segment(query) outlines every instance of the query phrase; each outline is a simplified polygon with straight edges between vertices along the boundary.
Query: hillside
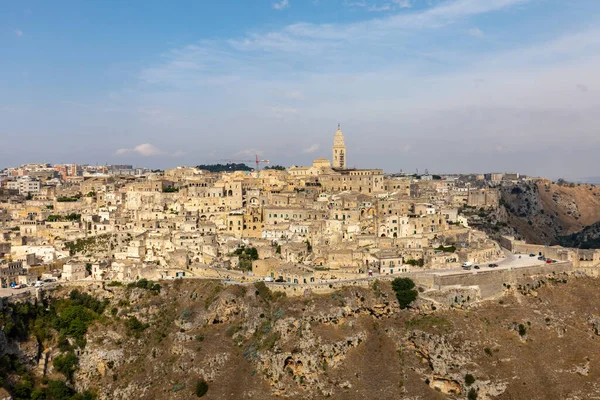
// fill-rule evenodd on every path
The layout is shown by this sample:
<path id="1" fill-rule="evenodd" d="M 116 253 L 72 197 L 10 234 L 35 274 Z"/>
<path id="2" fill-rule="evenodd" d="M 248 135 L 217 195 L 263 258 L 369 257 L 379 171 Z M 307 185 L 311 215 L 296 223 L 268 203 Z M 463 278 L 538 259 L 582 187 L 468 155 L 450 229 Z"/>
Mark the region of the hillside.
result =
<path id="1" fill-rule="evenodd" d="M 512 186 L 505 186 L 500 188 L 501 197 L 500 208 L 492 212 L 479 213 L 473 220 L 473 225 L 481 227 L 493 236 L 498 236 L 503 234 L 516 235 L 532 243 L 554 245 L 559 244 L 574 247 L 578 247 L 582 244 L 576 235 L 567 240 L 566 237 L 580 232 L 588 226 L 600 222 L 600 187 L 586 184 L 557 184 L 542 179 L 534 183 L 523 183 Z"/>
<path id="2" fill-rule="evenodd" d="M 588 399 L 600 390 L 600 317 L 600 281 L 585 277 L 566 276 L 534 281 L 526 289 L 512 288 L 502 300 L 469 305 L 471 299 L 451 296 L 433 309 L 425 291 L 416 304 L 422 311 L 400 310 L 387 282 L 368 288 L 346 288 L 328 295 L 305 294 L 291 299 L 271 292 L 263 286 L 225 286 L 213 281 L 177 281 L 161 288 L 127 287 L 91 288 L 91 295 L 109 300 L 100 318 L 90 326 L 81 349 L 75 352 L 78 359 L 73 376 L 74 388 L 95 393 L 98 399 L 192 399 L 199 381 L 206 380 L 208 391 L 203 398 L 273 399 L 277 396 L 292 399 L 316 399 L 328 396 L 335 399 L 395 398 L 418 399 L 464 399 L 470 391 L 469 398 L 524 399 Z M 57 342 L 45 341 L 39 351 L 34 351 L 37 341 L 24 338 L 0 341 L 0 352 L 11 354 L 30 368 L 36 387 L 46 385 L 41 378 L 45 364 L 38 362 L 41 353 L 50 355 L 46 371 L 51 382 L 63 379 L 52 362 L 61 352 Z M 4 386 L 19 382 L 25 372 L 23 368 L 19 372 L 3 373 Z M 63 298 L 70 290 L 64 289 L 56 295 Z"/>

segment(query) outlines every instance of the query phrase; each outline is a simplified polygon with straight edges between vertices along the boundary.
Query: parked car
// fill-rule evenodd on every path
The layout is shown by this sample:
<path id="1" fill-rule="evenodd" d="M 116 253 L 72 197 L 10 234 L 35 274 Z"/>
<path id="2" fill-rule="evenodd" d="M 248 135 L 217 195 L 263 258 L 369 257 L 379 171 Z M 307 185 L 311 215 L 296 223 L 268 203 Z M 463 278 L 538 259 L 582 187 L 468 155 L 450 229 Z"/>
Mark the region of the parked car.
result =
<path id="1" fill-rule="evenodd" d="M 286 281 L 282 278 L 279 278 L 274 281 L 280 283 L 282 283 Z"/>
<path id="2" fill-rule="evenodd" d="M 22 287 L 22 285 L 16 284 L 10 287 L 13 289 L 21 289 Z"/>
<path id="3" fill-rule="evenodd" d="M 274 281 L 273 277 L 264 277 L 264 282 L 272 282 Z"/>
<path id="4" fill-rule="evenodd" d="M 551 263 L 554 261 L 551 259 L 546 259 L 546 263 L 550 264 Z"/>
<path id="5" fill-rule="evenodd" d="M 488 264 L 489 269 L 490 268 L 493 268 L 495 266 L 493 265 L 495 264 L 492 263 Z"/>
<path id="6" fill-rule="evenodd" d="M 43 281 L 36 281 L 34 285 L 34 287 L 42 287 L 44 283 Z"/>
<path id="7" fill-rule="evenodd" d="M 480 269 L 481 268 L 477 265 L 476 265 L 472 268 L 476 269 Z"/>
<path id="8" fill-rule="evenodd" d="M 540 256 L 539 255 L 538 260 L 543 261 L 547 260 L 546 259 L 544 256 Z"/>
<path id="9" fill-rule="evenodd" d="M 533 254 L 529 254 L 530 257 L 535 257 L 536 255 L 532 253 Z"/>

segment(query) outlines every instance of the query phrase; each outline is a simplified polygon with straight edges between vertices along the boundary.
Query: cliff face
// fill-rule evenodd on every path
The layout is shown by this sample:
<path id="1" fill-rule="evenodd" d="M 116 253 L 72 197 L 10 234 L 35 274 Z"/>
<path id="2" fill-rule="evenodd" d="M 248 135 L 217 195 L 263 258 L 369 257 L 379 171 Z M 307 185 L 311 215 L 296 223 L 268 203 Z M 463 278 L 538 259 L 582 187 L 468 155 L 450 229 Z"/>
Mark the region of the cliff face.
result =
<path id="1" fill-rule="evenodd" d="M 456 293 L 451 308 L 446 301 L 432 303 L 430 292 L 421 293 L 413 310 L 400 310 L 389 285 L 383 283 L 371 288 L 347 288 L 328 295 L 306 295 L 287 299 L 260 287 L 223 286 L 211 281 L 175 281 L 156 293 L 137 288 L 89 288 L 88 292 L 97 298 L 108 298 L 110 302 L 103 314 L 88 330 L 84 349 L 77 351 L 78 363 L 71 385 L 80 392 L 91 390 L 100 399 L 196 399 L 196 386 L 203 378 L 208 384 L 207 399 L 237 398 L 262 399 L 319 399 L 325 397 L 349 399 L 381 398 L 432 399 L 463 399 L 476 394 L 478 399 L 542 399 L 591 398 L 600 391 L 600 281 L 577 274 L 538 279 L 517 287 L 509 287 L 501 300 L 481 303 Z M 29 364 L 30 371 L 39 381 L 45 368 L 37 367 L 30 341 L 1 340 L 0 344 Z M 50 363 L 46 372 L 51 379 L 61 379 Z M 58 347 L 43 349 L 58 354 Z"/>
<path id="2" fill-rule="evenodd" d="M 500 208 L 492 212 L 471 213 L 475 226 L 480 226 L 492 235 L 510 234 L 519 236 L 531 243 L 554 245 L 558 244 L 579 247 L 582 243 L 582 238 L 574 235 L 571 240 L 566 240 L 568 236 L 576 234 L 591 225 L 600 222 L 600 187 L 591 185 L 561 184 L 556 184 L 543 180 L 535 182 L 500 188 L 501 200 Z"/>
<path id="3" fill-rule="evenodd" d="M 206 398 L 237 398 L 270 399 L 277 396 L 294 399 L 331 397 L 349 399 L 380 398 L 405 398 L 424 399 L 463 398 L 471 391 L 477 392 L 479 399 L 514 399 L 587 398 L 600 390 L 600 339 L 597 334 L 599 316 L 600 282 L 590 278 L 561 276 L 510 289 L 502 301 L 448 308 L 438 304 L 434 312 L 425 292 L 417 303 L 421 311 L 400 310 L 388 285 L 382 283 L 375 289 L 347 288 L 329 295 L 306 294 L 299 298 L 285 298 L 256 287 L 223 287 L 213 282 L 186 282 L 163 288 L 158 296 L 136 289 L 116 288 L 111 303 L 117 314 L 88 332 L 86 349 L 80 355 L 79 370 L 74 374 L 77 389 L 96 389 L 100 399 L 190 399 L 198 379 L 205 379 L 210 387 Z M 136 332 L 128 322 L 133 315 L 149 326 Z"/>

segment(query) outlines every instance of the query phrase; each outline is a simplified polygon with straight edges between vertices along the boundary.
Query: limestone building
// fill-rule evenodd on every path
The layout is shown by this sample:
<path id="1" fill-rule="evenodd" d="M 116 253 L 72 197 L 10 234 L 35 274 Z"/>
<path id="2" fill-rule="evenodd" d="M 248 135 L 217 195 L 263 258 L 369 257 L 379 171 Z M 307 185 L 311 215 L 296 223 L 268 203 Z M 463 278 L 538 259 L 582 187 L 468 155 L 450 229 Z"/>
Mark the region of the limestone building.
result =
<path id="1" fill-rule="evenodd" d="M 334 137 L 332 165 L 333 168 L 346 169 L 346 149 L 344 141 L 344 137 L 341 131 L 340 124 L 338 124 L 338 128 L 336 133 Z"/>

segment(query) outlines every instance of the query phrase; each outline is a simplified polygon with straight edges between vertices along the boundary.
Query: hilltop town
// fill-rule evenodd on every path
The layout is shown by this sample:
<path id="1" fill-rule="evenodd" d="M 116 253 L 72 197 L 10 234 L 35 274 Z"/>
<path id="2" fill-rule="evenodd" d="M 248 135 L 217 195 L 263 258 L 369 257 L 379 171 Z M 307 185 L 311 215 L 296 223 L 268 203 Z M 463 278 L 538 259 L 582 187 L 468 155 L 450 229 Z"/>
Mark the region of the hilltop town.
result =
<path id="1" fill-rule="evenodd" d="M 127 166 L 29 165 L 3 170 L 0 194 L 0 318 L 1 398 L 129 399 L 134 398 L 208 398 L 399 398 L 523 398 L 566 398 L 569 393 L 585 398 L 597 391 L 593 361 L 579 343 L 596 346 L 600 321 L 596 304 L 600 250 L 558 246 L 560 237 L 585 246 L 597 240 L 589 230 L 599 223 L 600 190 L 592 185 L 581 186 L 511 173 L 448 175 L 386 174 L 380 169 L 347 169 L 348 155 L 340 126 L 334 136 L 331 160 L 319 158 L 310 166 L 274 167 L 252 169 L 243 164 L 207 165 L 154 171 Z M 519 352 L 529 351 L 528 358 L 545 367 L 542 379 L 536 366 L 524 371 Z M 546 349 L 562 347 L 574 357 L 561 357 L 554 368 Z M 547 379 L 564 381 L 559 392 L 548 392 Z M 577 314 L 567 305 L 577 301 Z"/>
<path id="2" fill-rule="evenodd" d="M 135 281 L 140 279 L 211 278 L 232 282 L 250 282 L 260 280 L 289 286 L 344 282 L 405 274 L 415 274 L 476 272 L 471 266 L 484 270 L 545 264 L 546 258 L 551 262 L 598 263 L 600 256 L 597 252 L 544 246 L 534 247 L 507 235 L 493 238 L 477 227 L 480 219 L 500 209 L 500 188 L 515 187 L 527 183 L 543 184 L 543 180 L 512 173 L 495 173 L 474 175 L 384 174 L 383 170 L 347 168 L 348 155 L 340 126 L 333 137 L 332 159 L 318 158 L 310 166 L 227 172 L 211 172 L 190 166 L 154 171 L 123 165 L 101 166 L 30 164 L 4 170 L 1 178 L 0 207 L 0 273 L 3 288 L 22 288 L 57 281 Z M 526 260 L 516 257 L 519 252 Z"/>

